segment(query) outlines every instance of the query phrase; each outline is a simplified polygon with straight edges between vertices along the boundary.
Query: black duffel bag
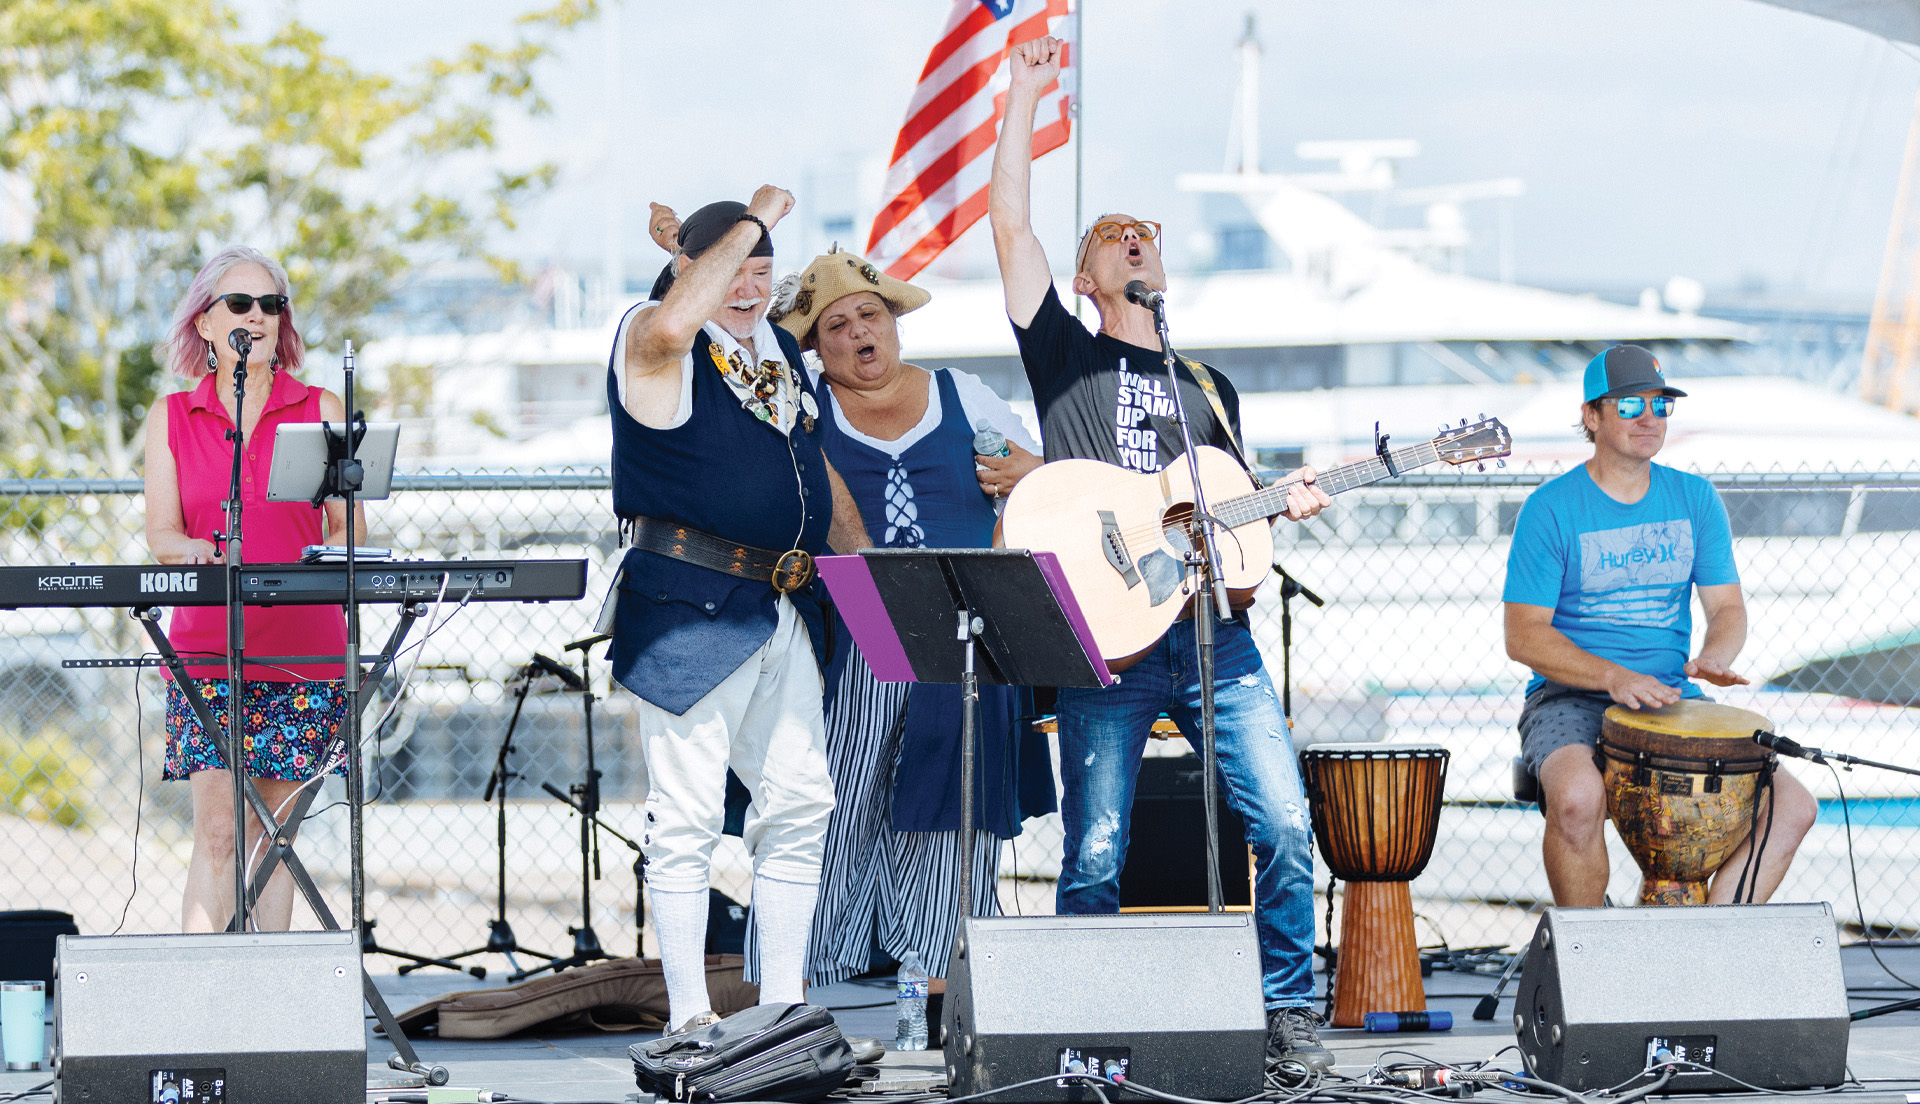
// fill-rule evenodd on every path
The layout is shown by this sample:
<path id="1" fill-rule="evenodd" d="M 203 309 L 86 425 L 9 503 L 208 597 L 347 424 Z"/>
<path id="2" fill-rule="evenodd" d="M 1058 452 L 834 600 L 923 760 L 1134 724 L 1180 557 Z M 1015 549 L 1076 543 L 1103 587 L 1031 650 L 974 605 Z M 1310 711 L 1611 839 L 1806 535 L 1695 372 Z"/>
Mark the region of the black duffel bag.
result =
<path id="1" fill-rule="evenodd" d="M 668 1100 L 704 1104 L 744 1100 L 802 1102 L 820 1101 L 844 1084 L 855 1066 L 849 1046 L 828 1009 L 806 1004 L 770 1004 L 751 1007 L 712 1025 L 691 1032 L 630 1046 L 638 1087 Z"/>

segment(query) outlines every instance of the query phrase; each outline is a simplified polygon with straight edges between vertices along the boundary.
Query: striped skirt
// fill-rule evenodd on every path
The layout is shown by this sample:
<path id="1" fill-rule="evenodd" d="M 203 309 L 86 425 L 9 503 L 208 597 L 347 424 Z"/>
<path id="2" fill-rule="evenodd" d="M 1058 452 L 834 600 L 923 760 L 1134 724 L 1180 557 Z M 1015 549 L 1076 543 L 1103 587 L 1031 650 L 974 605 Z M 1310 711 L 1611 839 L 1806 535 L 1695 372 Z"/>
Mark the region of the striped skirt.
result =
<path id="1" fill-rule="evenodd" d="M 897 961 L 916 950 L 931 977 L 945 977 L 955 933 L 960 883 L 960 832 L 896 832 L 891 826 L 892 783 L 903 740 L 908 685 L 878 682 L 855 645 L 824 723 L 828 762 L 835 789 L 835 806 L 826 831 L 820 894 L 811 929 L 805 976 L 811 984 L 830 984 L 868 971 L 874 946 Z M 975 915 L 999 915 L 998 872 L 1002 839 L 989 831 L 976 831 L 972 897 Z M 757 933 L 748 926 L 746 979 L 758 981 Z"/>

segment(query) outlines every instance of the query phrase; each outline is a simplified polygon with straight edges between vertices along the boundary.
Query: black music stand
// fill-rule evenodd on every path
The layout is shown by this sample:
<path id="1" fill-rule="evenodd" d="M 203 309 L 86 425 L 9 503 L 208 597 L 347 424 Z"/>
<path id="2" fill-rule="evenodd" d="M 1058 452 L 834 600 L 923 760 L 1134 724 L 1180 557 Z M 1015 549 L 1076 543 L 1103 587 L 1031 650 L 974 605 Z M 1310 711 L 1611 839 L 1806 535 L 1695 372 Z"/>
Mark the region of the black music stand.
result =
<path id="1" fill-rule="evenodd" d="M 822 557 L 818 562 L 820 574 L 876 677 L 885 682 L 957 683 L 962 686 L 961 874 L 957 915 L 963 920 L 971 915 L 978 684 L 1100 688 L 1114 682 L 1054 555 L 1025 549 L 871 549 L 852 556 Z M 957 926 L 956 941 L 964 940 L 964 925 Z"/>

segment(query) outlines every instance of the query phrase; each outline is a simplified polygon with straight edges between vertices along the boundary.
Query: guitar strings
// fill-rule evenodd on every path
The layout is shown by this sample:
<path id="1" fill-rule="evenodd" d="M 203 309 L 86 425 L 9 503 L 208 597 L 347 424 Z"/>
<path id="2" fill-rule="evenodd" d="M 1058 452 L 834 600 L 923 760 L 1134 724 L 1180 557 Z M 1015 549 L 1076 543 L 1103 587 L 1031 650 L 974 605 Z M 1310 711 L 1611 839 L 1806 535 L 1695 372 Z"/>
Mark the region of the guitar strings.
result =
<path id="1" fill-rule="evenodd" d="M 1379 458 L 1374 457 L 1337 468 L 1316 479 L 1316 484 L 1331 494 L 1337 494 L 1385 479 L 1386 466 Z M 1440 460 L 1440 451 L 1433 443 L 1429 442 L 1393 452 L 1394 468 L 1403 469 L 1425 466 Z M 1157 520 L 1152 523 L 1119 528 L 1118 535 L 1129 541 L 1156 537 L 1174 527 Z M 1232 498 L 1229 502 L 1255 498 L 1290 487 L 1293 483 L 1279 483 Z M 1268 515 L 1264 511 L 1237 523 L 1221 518 L 1227 528 L 1236 528 Z"/>

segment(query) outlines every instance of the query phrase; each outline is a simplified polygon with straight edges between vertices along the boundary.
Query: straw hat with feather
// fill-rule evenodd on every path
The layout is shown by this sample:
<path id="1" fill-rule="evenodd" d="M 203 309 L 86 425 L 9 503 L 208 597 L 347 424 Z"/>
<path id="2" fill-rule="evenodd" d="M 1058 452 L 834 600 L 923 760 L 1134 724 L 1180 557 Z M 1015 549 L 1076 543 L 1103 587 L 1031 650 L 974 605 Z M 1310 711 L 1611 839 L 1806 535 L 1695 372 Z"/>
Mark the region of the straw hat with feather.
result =
<path id="1" fill-rule="evenodd" d="M 816 257 L 802 272 L 784 277 L 775 287 L 767 317 L 800 340 L 803 346 L 811 347 L 810 336 L 819 317 L 834 301 L 858 292 L 874 292 L 896 317 L 917 309 L 931 300 L 928 291 L 890 276 L 857 254 L 840 251 L 837 244 L 830 252 Z"/>

